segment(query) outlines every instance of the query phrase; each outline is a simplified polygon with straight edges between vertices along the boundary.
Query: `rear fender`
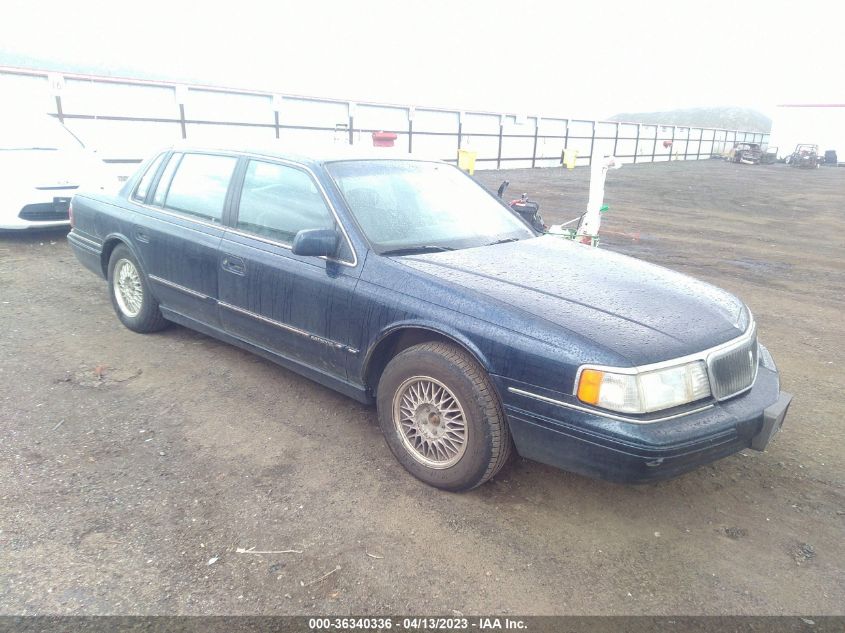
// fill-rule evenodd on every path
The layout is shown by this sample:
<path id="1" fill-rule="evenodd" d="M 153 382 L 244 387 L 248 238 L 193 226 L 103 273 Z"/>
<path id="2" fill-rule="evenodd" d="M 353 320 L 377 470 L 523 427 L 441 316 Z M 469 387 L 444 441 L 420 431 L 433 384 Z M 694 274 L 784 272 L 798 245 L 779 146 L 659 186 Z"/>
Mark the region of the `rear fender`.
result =
<path id="1" fill-rule="evenodd" d="M 108 277 L 108 266 L 111 254 L 118 245 L 122 245 L 128 248 L 137 261 L 143 266 L 143 262 L 134 246 L 132 244 L 128 237 L 120 233 L 111 233 L 103 240 L 103 244 L 101 256 L 101 264 L 104 278 Z"/>

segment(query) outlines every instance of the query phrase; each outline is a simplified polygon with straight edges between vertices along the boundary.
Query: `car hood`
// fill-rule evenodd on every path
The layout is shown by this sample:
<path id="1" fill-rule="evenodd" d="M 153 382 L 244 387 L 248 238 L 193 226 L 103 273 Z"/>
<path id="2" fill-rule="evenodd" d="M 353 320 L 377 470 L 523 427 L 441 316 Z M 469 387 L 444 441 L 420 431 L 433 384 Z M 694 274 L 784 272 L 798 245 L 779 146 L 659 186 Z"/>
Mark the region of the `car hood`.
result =
<path id="1" fill-rule="evenodd" d="M 101 168 L 102 163 L 93 157 L 91 153 L 80 148 L 76 149 L 48 150 L 42 149 L 9 149 L 0 151 L 0 168 L 5 175 L 10 176 L 9 181 L 19 187 L 33 187 L 52 188 L 90 186 L 102 180 L 105 170 Z"/>
<path id="2" fill-rule="evenodd" d="M 528 240 L 455 251 L 396 258 L 411 268 L 493 299 L 582 336 L 626 358 L 633 366 L 657 362 L 701 351 L 739 336 L 747 327 L 750 316 L 742 301 L 725 291 L 682 274 L 626 256 L 551 236 L 544 236 Z"/>

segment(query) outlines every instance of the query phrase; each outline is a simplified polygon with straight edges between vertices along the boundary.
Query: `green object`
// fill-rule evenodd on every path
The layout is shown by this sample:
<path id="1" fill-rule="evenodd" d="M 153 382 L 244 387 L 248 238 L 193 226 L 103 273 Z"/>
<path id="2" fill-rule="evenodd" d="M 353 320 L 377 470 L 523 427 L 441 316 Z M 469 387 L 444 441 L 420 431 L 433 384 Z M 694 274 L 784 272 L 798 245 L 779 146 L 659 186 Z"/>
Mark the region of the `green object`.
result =
<path id="1" fill-rule="evenodd" d="M 567 228 L 562 230 L 564 232 L 546 233 L 546 234 L 555 236 L 563 239 L 572 240 L 576 240 L 577 236 L 577 229 Z M 591 236 L 590 241 L 590 246 L 597 247 L 599 244 L 599 236 Z"/>
<path id="2" fill-rule="evenodd" d="M 609 210 L 609 206 L 607 205 L 602 205 L 600 209 L 600 212 L 603 213 Z"/>

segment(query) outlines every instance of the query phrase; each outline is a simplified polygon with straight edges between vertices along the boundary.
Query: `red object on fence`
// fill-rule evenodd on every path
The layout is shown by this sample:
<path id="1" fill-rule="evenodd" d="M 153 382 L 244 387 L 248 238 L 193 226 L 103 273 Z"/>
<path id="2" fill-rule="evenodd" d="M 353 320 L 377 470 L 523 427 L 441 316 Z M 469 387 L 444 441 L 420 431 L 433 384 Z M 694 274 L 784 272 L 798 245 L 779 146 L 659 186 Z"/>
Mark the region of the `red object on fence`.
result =
<path id="1" fill-rule="evenodd" d="M 673 142 L 674 141 L 668 140 L 664 140 L 663 143 L 663 147 L 665 148 L 669 148 L 672 146 Z"/>
<path id="2" fill-rule="evenodd" d="M 394 147 L 394 142 L 397 138 L 397 133 L 379 131 L 372 133 L 373 145 L 376 147 Z"/>

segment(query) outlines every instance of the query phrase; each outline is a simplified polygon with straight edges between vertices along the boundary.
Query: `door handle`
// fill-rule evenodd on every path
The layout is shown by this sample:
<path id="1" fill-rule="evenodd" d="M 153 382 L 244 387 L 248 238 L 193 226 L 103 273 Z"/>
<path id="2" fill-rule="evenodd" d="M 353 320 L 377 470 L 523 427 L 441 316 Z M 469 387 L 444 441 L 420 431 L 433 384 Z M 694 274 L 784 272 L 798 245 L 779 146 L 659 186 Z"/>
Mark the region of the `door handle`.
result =
<path id="1" fill-rule="evenodd" d="M 241 258 L 233 255 L 223 254 L 221 261 L 221 265 L 223 269 L 234 274 L 245 275 L 246 271 L 245 261 Z"/>

